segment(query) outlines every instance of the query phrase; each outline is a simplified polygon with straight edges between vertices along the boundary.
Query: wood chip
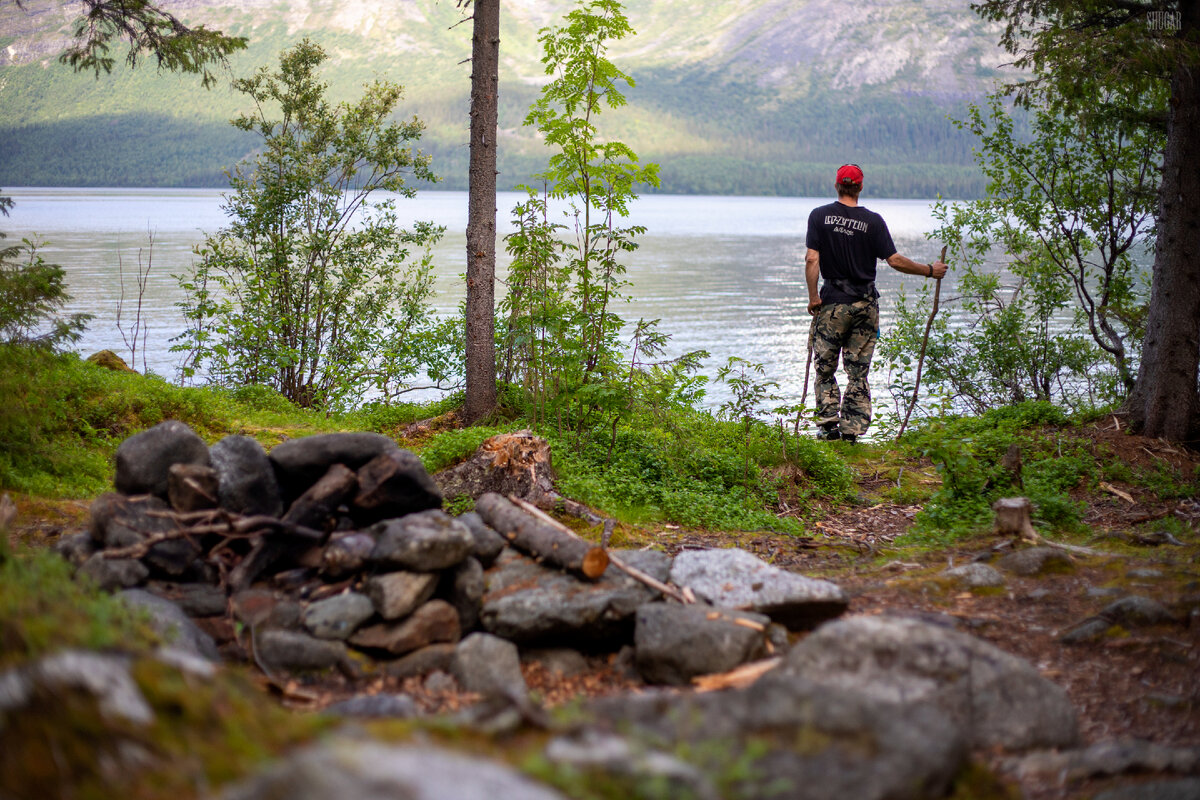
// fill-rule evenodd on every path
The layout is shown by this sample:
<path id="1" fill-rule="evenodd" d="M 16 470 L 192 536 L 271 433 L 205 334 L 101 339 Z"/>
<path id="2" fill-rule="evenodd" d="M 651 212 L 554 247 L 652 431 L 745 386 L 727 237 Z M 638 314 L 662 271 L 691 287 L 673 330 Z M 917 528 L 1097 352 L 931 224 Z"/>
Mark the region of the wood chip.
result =
<path id="1" fill-rule="evenodd" d="M 728 672 L 694 677 L 692 682 L 698 692 L 706 692 L 732 688 L 743 688 L 752 684 L 765 674 L 780 665 L 783 659 L 779 657 L 775 657 L 742 665 Z"/>
<path id="2" fill-rule="evenodd" d="M 734 618 L 734 624 L 749 628 L 761 632 L 765 630 L 766 626 L 753 620 L 742 618 Z"/>

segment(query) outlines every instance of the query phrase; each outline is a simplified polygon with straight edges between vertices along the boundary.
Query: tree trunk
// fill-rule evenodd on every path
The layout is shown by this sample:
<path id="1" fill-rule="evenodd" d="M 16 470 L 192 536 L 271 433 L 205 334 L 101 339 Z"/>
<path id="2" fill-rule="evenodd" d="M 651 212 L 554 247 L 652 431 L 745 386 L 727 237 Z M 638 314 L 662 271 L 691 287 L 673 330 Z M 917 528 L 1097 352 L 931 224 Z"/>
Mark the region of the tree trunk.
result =
<path id="1" fill-rule="evenodd" d="M 1168 125 L 1157 221 L 1157 242 L 1146 331 L 1137 383 L 1127 403 L 1133 428 L 1146 435 L 1181 442 L 1196 438 L 1200 404 L 1197 387 L 1200 364 L 1200 135 L 1200 67 L 1181 56 L 1172 77 Z M 1197 28 L 1200 13 L 1194 4 L 1184 4 L 1183 23 L 1179 36 L 1185 37 Z"/>
<path id="2" fill-rule="evenodd" d="M 467 232 L 466 357 L 465 371 L 466 387 L 464 415 L 469 423 L 490 415 L 496 405 L 496 366 L 494 340 L 495 317 L 494 296 L 496 222 L 496 151 L 499 31 L 499 0 L 474 0 L 469 180 L 469 206 Z"/>

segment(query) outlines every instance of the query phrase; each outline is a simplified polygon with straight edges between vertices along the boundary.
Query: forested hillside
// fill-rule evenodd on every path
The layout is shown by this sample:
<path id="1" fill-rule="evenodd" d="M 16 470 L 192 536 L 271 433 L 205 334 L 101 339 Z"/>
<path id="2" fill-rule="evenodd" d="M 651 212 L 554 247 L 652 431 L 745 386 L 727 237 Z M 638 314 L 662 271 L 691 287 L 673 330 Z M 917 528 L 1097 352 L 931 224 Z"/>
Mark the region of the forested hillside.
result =
<path id="1" fill-rule="evenodd" d="M 970 141 L 948 121 L 989 88 L 1001 58 L 993 33 L 970 12 L 966 0 L 859 3 L 851 14 L 834 2 L 681 2 L 632 0 L 627 12 L 639 35 L 624 43 L 612 56 L 637 82 L 626 107 L 606 116 L 606 133 L 629 143 L 643 158 L 662 164 L 663 192 L 798 195 L 826 193 L 830 167 L 850 160 L 864 165 L 876 196 L 972 196 L 983 186 L 970 158 Z M 246 154 L 253 141 L 226 123 L 239 109 L 240 99 L 224 87 L 205 92 L 194 78 L 121 68 L 103 79 L 73 74 L 55 59 L 70 34 L 72 7 L 49 0 L 31 0 L 23 9 L 10 2 L 0 6 L 0 185 L 225 186 L 223 171 Z M 418 114 L 428 125 L 423 143 L 445 188 L 465 189 L 470 30 L 452 0 L 411 0 L 380 8 L 371 3 L 306 1 L 225 3 L 185 0 L 163 3 L 186 20 L 250 37 L 250 49 L 234 59 L 233 74 L 244 75 L 307 35 L 334 54 L 328 77 L 336 95 L 349 96 L 379 74 L 406 86 L 403 115 Z M 500 187 L 524 183 L 544 162 L 543 147 L 520 123 L 542 79 L 536 31 L 571 7 L 569 2 L 518 0 L 502 5 Z"/>

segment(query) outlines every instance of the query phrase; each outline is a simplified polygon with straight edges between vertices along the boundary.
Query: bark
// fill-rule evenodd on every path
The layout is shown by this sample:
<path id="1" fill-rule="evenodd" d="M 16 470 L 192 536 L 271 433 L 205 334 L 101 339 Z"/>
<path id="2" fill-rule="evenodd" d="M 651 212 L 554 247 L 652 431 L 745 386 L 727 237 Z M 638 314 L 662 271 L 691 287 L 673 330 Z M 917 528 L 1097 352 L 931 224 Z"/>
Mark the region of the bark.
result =
<path id="1" fill-rule="evenodd" d="M 549 564 L 589 580 L 596 580 L 605 572 L 609 563 L 608 555 L 604 550 L 572 535 L 567 534 L 531 515 L 500 495 L 489 492 L 476 501 L 476 510 L 482 519 L 517 549 Z"/>
<path id="2" fill-rule="evenodd" d="M 496 221 L 496 151 L 499 31 L 499 0 L 474 0 L 469 178 L 469 203 L 467 232 L 466 353 L 465 375 L 466 385 L 464 415 L 469 423 L 490 415 L 496 406 L 496 365 L 494 341 L 495 315 L 494 294 Z"/>
<path id="3" fill-rule="evenodd" d="M 1167 136 L 1157 219 L 1157 241 L 1150 304 L 1137 383 L 1126 405 L 1131 417 L 1131 426 L 1145 435 L 1177 441 L 1191 441 L 1198 437 L 1197 422 L 1200 411 L 1197 383 L 1200 366 L 1200 135 L 1200 66 L 1181 55 L 1172 77 Z M 1184 4 L 1182 38 L 1197 31 L 1200 11 L 1194 4 Z"/>

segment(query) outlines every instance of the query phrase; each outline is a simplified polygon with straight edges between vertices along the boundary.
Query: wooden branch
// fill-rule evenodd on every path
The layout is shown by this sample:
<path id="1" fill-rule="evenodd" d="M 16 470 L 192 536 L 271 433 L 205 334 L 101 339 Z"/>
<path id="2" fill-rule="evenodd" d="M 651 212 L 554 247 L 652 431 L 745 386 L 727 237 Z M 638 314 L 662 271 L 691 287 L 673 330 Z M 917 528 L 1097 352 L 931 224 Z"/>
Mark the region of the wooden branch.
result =
<path id="1" fill-rule="evenodd" d="M 936 282 L 934 298 L 931 312 L 925 327 L 917 368 L 913 396 L 906 410 L 904 419 L 897 433 L 897 440 L 904 433 L 918 398 L 923 368 L 929 336 L 934 319 L 939 309 L 942 278 L 937 278 Z M 944 262 L 948 246 L 944 245 L 938 260 Z"/>
<path id="2" fill-rule="evenodd" d="M 743 688 L 752 684 L 763 675 L 779 666 L 783 661 L 782 657 L 774 657 L 768 659 L 747 663 L 725 673 L 702 675 L 693 678 L 692 682 L 698 692 L 707 692 L 733 688 Z"/>
<path id="3" fill-rule="evenodd" d="M 490 492 L 481 496 L 476 502 L 476 509 L 482 519 L 516 548 L 536 558 L 589 580 L 597 580 L 607 568 L 610 559 L 605 550 L 581 539 L 572 531 L 546 515 L 531 504 L 512 496 L 508 498 Z"/>

